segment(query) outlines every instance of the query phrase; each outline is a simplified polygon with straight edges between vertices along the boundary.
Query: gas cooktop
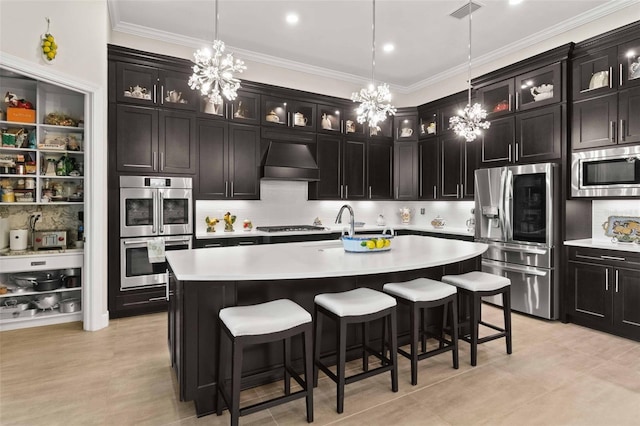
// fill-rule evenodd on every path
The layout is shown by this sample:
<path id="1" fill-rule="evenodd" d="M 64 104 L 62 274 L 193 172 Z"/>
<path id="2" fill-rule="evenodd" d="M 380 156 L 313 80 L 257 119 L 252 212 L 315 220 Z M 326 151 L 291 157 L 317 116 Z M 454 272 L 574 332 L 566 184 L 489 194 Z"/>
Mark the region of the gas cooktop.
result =
<path id="1" fill-rule="evenodd" d="M 326 229 L 320 226 L 304 225 L 283 225 L 281 226 L 260 226 L 256 227 L 256 230 L 266 232 L 285 232 L 308 231 L 323 231 Z"/>

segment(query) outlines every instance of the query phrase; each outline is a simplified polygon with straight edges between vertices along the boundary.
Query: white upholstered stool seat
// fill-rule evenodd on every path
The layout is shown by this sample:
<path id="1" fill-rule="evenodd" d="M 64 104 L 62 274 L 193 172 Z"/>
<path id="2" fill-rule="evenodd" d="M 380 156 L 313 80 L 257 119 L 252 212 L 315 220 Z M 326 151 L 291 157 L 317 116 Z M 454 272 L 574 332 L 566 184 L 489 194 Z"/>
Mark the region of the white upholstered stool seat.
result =
<path id="1" fill-rule="evenodd" d="M 378 312 L 396 306 L 396 299 L 381 292 L 367 288 L 358 288 L 353 290 L 337 293 L 326 293 L 315 296 L 314 303 L 320 306 L 340 317 L 365 315 Z"/>
<path id="2" fill-rule="evenodd" d="M 511 283 L 509 278 L 479 271 L 470 272 L 458 275 L 446 275 L 442 277 L 442 282 L 446 283 L 471 291 L 494 291 L 510 285 Z"/>
<path id="3" fill-rule="evenodd" d="M 457 287 L 427 278 L 418 278 L 410 281 L 398 283 L 386 283 L 383 288 L 385 292 L 412 302 L 433 301 L 442 299 L 457 293 Z"/>
<path id="4" fill-rule="evenodd" d="M 222 309 L 219 313 L 220 320 L 224 323 L 233 336 L 258 335 L 275 333 L 289 329 L 312 321 L 311 314 L 299 305 L 288 299 L 280 299 L 264 303 L 247 306 L 237 306 Z"/>

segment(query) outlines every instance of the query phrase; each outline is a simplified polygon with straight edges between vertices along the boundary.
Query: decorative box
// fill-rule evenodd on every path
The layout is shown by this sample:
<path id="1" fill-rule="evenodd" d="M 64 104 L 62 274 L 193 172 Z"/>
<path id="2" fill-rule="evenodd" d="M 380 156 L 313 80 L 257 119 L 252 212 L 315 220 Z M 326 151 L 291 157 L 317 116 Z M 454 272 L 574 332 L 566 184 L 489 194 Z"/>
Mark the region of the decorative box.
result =
<path id="1" fill-rule="evenodd" d="M 36 110 L 8 107 L 7 110 L 7 121 L 19 122 L 26 123 L 35 123 L 36 119 Z"/>

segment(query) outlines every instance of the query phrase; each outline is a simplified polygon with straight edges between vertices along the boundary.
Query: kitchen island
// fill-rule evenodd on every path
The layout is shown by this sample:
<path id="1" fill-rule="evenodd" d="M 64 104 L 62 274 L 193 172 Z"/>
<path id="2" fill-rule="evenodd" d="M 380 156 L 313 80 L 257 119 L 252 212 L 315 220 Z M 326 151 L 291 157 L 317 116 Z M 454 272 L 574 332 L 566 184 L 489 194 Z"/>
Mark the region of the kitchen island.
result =
<path id="1" fill-rule="evenodd" d="M 173 251 L 166 254 L 170 270 L 168 293 L 169 297 L 169 341 L 172 365 L 177 375 L 181 400 L 194 400 L 198 417 L 215 412 L 216 369 L 219 333 L 218 313 L 223 307 L 254 304 L 287 297 L 313 313 L 313 297 L 319 293 L 344 291 L 359 287 L 367 287 L 380 290 L 385 283 L 403 281 L 421 277 L 440 279 L 443 274 L 455 274 L 479 269 L 479 257 L 487 248 L 486 244 L 419 236 L 400 236 L 392 239 L 391 250 L 371 253 L 345 253 L 340 241 L 325 241 Z M 257 374 L 281 363 L 281 345 L 265 345 L 248 348 L 245 352 L 243 371 Z M 334 341 L 332 328 L 325 326 L 323 340 L 328 346 L 321 351 L 328 352 Z M 399 335 L 408 329 L 408 316 L 399 313 Z M 266 373 L 249 385 L 258 385 L 278 378 Z M 302 358 L 298 348 L 291 353 L 294 361 Z M 359 337 L 357 332 L 347 340 L 354 346 Z M 377 336 L 377 330 L 372 326 L 371 337 Z"/>

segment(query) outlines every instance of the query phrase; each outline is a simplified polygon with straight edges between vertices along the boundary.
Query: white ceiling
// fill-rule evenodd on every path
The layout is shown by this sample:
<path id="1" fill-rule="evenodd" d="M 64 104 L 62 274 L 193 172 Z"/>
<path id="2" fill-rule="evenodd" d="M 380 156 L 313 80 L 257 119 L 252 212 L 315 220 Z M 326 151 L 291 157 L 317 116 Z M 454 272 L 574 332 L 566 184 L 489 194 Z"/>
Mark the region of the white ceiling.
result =
<path id="1" fill-rule="evenodd" d="M 219 0 L 219 37 L 238 58 L 276 65 L 352 82 L 370 81 L 371 76 L 372 0 L 303 0 L 291 1 L 269 0 Z M 467 4 L 467 0 L 376 0 L 376 80 L 388 83 L 395 89 L 406 93 L 422 87 L 444 75 L 465 69 L 468 55 L 468 18 L 458 19 L 451 17 L 450 13 Z M 519 5 L 510 6 L 507 0 L 473 0 L 483 7 L 473 13 L 472 48 L 474 66 L 485 63 L 637 3 L 638 0 L 603 1 L 599 0 L 524 0 Z M 196 48 L 210 44 L 214 36 L 214 0 L 108 0 L 112 28 L 117 31 Z M 291 26 L 284 21 L 288 12 L 296 12 L 300 18 L 297 25 Z M 396 49 L 390 53 L 382 53 L 382 44 L 392 42 Z"/>

